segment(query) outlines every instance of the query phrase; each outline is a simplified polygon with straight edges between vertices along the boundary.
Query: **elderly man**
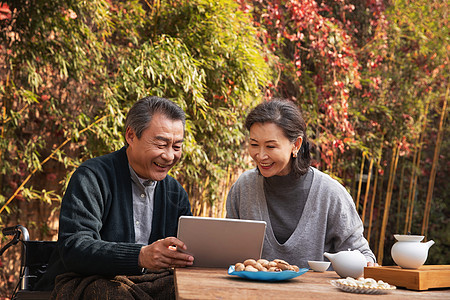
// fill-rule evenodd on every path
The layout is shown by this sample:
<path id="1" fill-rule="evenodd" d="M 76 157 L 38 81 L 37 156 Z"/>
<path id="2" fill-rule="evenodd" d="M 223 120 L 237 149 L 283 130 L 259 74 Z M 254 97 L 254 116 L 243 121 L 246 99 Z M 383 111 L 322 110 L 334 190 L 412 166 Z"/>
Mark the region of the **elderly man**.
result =
<path id="1" fill-rule="evenodd" d="M 178 219 L 181 215 L 192 215 L 187 193 L 175 179 L 168 175 L 169 170 L 178 162 L 181 156 L 185 122 L 185 115 L 182 109 L 167 99 L 155 97 L 147 97 L 136 102 L 127 114 L 125 138 L 127 145 L 118 151 L 86 161 L 74 172 L 62 201 L 57 249 L 51 260 L 50 267 L 39 285 L 44 288 L 53 289 L 53 298 L 86 298 L 90 295 L 96 299 L 107 298 L 113 296 L 123 298 L 129 292 L 137 298 L 143 297 L 140 293 L 172 297 L 174 289 L 171 268 L 193 265 L 193 257 L 175 250 L 180 249 L 186 250 L 184 243 L 176 238 Z"/>

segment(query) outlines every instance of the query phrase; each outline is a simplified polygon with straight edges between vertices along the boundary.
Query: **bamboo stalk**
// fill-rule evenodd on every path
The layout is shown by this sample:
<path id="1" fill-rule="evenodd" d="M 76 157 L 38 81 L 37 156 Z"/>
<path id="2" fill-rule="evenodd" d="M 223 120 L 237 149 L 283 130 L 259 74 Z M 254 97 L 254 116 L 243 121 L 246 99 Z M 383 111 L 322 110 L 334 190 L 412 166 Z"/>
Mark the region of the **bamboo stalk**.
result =
<path id="1" fill-rule="evenodd" d="M 384 250 L 384 246 L 385 234 L 389 215 L 389 211 L 392 195 L 393 185 L 395 178 L 400 149 L 400 143 L 394 150 L 392 154 L 391 165 L 389 177 L 384 211 L 382 224 L 381 228 L 380 235 L 377 261 L 382 262 L 383 260 Z"/>
<path id="2" fill-rule="evenodd" d="M 202 201 L 202 205 L 201 216 L 204 217 L 206 216 L 206 207 L 207 209 L 206 204 L 207 204 L 206 201 Z"/>
<path id="3" fill-rule="evenodd" d="M 398 233 L 400 229 L 400 221 L 401 205 L 403 201 L 402 197 L 403 195 L 403 194 L 404 174 L 406 166 L 403 163 L 400 179 L 399 193 L 397 201 L 398 201 L 397 205 L 396 222 L 396 230 L 394 230 Z"/>
<path id="4" fill-rule="evenodd" d="M 380 212 L 382 211 L 383 200 L 384 180 L 384 172 L 383 175 L 380 176 L 380 183 L 381 183 L 378 188 L 378 201 L 377 205 L 378 213 L 378 217 L 379 218 L 375 220 L 375 225 L 377 225 L 377 224 L 379 220 L 377 220 L 382 217 L 381 216 Z M 375 235 L 374 240 L 376 241 L 375 246 L 375 248 L 373 253 L 378 253 L 379 242 L 380 230 L 375 230 Z M 382 263 L 380 262 L 379 262 L 380 264 Z"/>
<path id="5" fill-rule="evenodd" d="M 7 122 L 3 121 L 2 122 L 2 123 L 0 135 L 3 140 L 4 136 L 4 126 L 5 128 L 4 124 Z M 5 120 L 6 118 L 6 108 L 4 105 L 2 108 L 2 120 Z M 1 156 L 1 152 L 0 153 Z M 1 151 L 1 148 L 0 150 Z"/>
<path id="6" fill-rule="evenodd" d="M 356 193 L 356 188 L 357 176 L 350 176 L 352 177 L 351 190 L 351 195 L 355 195 Z M 352 154 L 352 161 L 356 161 L 355 156 L 356 156 L 354 152 Z"/>
<path id="7" fill-rule="evenodd" d="M 212 203 L 210 206 L 210 211 L 208 215 L 215 218 L 217 216 L 217 212 L 215 203 Z"/>
<path id="8" fill-rule="evenodd" d="M 378 211 L 378 219 L 374 221 L 376 222 L 375 223 L 378 227 L 382 226 L 381 225 L 379 221 L 380 217 L 381 219 L 381 214 L 383 202 L 382 201 L 384 184 L 384 178 L 382 178 L 383 180 L 381 181 L 382 183 L 379 188 L 380 188 L 380 191 L 378 197 L 379 198 L 378 201 L 377 205 Z M 375 246 L 374 252 L 372 253 L 378 253 L 378 251 L 380 244 L 379 242 L 380 232 L 379 228 L 377 228 L 379 230 L 375 230 L 375 235 L 374 240 L 376 241 Z M 379 261 L 378 261 L 379 264 L 383 263 Z"/>
<path id="9" fill-rule="evenodd" d="M 224 218 L 226 217 L 226 210 L 227 192 L 229 191 L 229 187 L 232 177 L 231 171 L 231 167 L 229 166 L 228 165 L 227 172 L 227 176 L 224 190 L 222 204 L 222 213 L 221 217 Z"/>
<path id="10" fill-rule="evenodd" d="M 370 242 L 372 227 L 373 218 L 374 204 L 375 203 L 378 179 L 378 170 L 380 169 L 380 165 L 378 160 L 377 165 L 377 170 L 375 176 L 374 182 L 373 191 L 371 202 L 370 212 L 369 217 L 369 226 L 367 236 L 367 240 Z"/>
<path id="11" fill-rule="evenodd" d="M 393 169 L 396 153 L 396 149 L 398 148 L 394 147 L 392 152 L 390 168 L 388 182 L 385 199 L 383 216 L 382 221 L 381 227 L 379 233 L 379 237 L 377 253 L 377 261 L 381 262 L 383 261 L 384 249 L 385 228 L 387 227 L 387 221 L 389 213 L 389 208 L 390 204 L 389 199 L 389 191 L 392 179 Z"/>
<path id="12" fill-rule="evenodd" d="M 416 170 L 416 162 L 418 154 L 418 143 L 414 151 L 413 159 L 413 163 L 411 173 L 410 183 L 408 191 L 408 198 L 405 217 L 404 228 L 403 234 L 406 234 L 408 229 L 410 216 L 412 213 L 411 204 L 412 206 L 412 199 L 414 196 L 413 190 L 415 174 Z"/>
<path id="13" fill-rule="evenodd" d="M 371 157 L 370 161 L 368 175 L 367 179 L 365 195 L 363 205 L 363 210 L 361 220 L 362 218 L 363 225 L 365 221 L 365 216 L 366 212 L 367 202 L 369 194 L 370 187 L 371 181 L 371 177 L 373 166 L 373 160 Z"/>
<path id="14" fill-rule="evenodd" d="M 3 103 L 2 112 L 2 120 L 4 120 L 6 119 L 6 105 L 7 104 Z M 4 127 L 4 122 L 2 121 L 1 126 L 0 137 L 3 141 L 4 137 L 4 131 L 5 125 Z M 4 175 L 0 173 L 0 190 L 3 190 L 3 179 Z M 0 147 L 0 159 L 2 156 L 2 150 Z"/>
<path id="15" fill-rule="evenodd" d="M 364 166 L 365 160 L 365 152 L 363 152 L 362 156 L 361 169 L 360 167 L 359 181 L 358 185 L 357 196 L 355 200 L 356 204 L 356 209 L 358 212 L 359 204 L 359 199 L 361 191 L 362 183 L 362 179 Z"/>
<path id="16" fill-rule="evenodd" d="M 431 209 L 431 204 L 434 186 L 435 179 L 437 170 L 437 165 L 439 158 L 440 150 L 442 142 L 444 129 L 445 120 L 447 115 L 447 103 L 448 93 L 449 89 L 447 87 L 447 90 L 443 105 L 438 131 L 438 135 L 436 139 L 436 143 L 433 160 L 429 183 L 427 193 L 425 208 L 424 216 L 423 218 L 421 234 L 426 236 L 428 229 L 429 217 Z"/>
<path id="17" fill-rule="evenodd" d="M 207 187 L 209 183 L 209 174 L 206 179 L 204 186 L 203 184 L 203 189 L 202 191 L 200 200 L 202 204 L 202 209 L 201 216 L 205 217 L 207 213 L 207 202 L 209 201 L 205 201 L 205 194 L 207 190 Z"/>
<path id="18" fill-rule="evenodd" d="M 201 210 L 201 204 L 199 200 L 197 199 L 196 198 L 195 205 L 195 211 L 194 215 L 196 216 L 200 216 Z"/>
<path id="19" fill-rule="evenodd" d="M 417 161 L 416 170 L 413 182 L 413 188 L 412 192 L 411 205 L 408 223 L 408 227 L 406 232 L 404 233 L 411 232 L 412 223 L 412 219 L 414 210 L 415 198 L 417 183 L 419 173 L 420 172 L 416 171 L 420 169 L 421 156 L 422 148 L 421 145 L 418 154 Z"/>
<path id="20" fill-rule="evenodd" d="M 371 200 L 371 205 L 369 219 L 369 227 L 367 236 L 367 240 L 370 242 L 371 234 L 373 218 L 374 206 L 377 193 L 377 187 L 378 183 L 379 171 L 381 168 L 381 163 L 383 148 L 383 140 L 380 144 L 379 154 L 378 155 L 376 167 L 376 171 L 374 183 L 372 199 Z"/>
<path id="21" fill-rule="evenodd" d="M 427 114 L 431 100 L 431 98 L 427 103 L 424 112 L 423 118 L 424 118 L 421 131 L 419 140 L 416 146 L 416 154 L 414 163 L 413 161 L 412 177 L 410 187 L 410 194 L 408 206 L 407 211 L 407 216 L 405 224 L 404 234 L 411 232 L 412 222 L 412 218 L 414 209 L 415 193 L 417 184 L 418 172 L 420 168 L 421 154 L 424 136 L 427 123 Z"/>

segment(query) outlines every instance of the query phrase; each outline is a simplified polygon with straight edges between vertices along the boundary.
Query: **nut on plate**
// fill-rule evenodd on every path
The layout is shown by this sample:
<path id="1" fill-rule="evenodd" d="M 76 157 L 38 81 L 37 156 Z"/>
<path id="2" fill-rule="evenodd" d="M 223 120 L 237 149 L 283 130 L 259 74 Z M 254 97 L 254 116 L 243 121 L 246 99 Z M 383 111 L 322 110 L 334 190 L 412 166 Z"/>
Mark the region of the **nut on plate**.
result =
<path id="1" fill-rule="evenodd" d="M 245 268 L 245 271 L 254 272 L 258 272 L 259 270 L 255 268 L 255 267 L 251 265 L 247 265 Z"/>
<path id="2" fill-rule="evenodd" d="M 245 265 L 242 263 L 238 263 L 236 264 L 235 265 L 235 271 L 244 271 L 245 269 Z"/>
<path id="3" fill-rule="evenodd" d="M 376 281 L 375 279 L 371 278 L 365 278 L 361 277 L 357 279 L 351 278 L 352 277 L 348 277 L 344 279 L 342 278 L 337 280 L 337 282 L 341 284 L 346 286 L 353 287 L 371 289 L 382 289 L 389 290 L 397 288 L 394 286 L 392 286 L 388 283 L 381 280 Z"/>
<path id="4" fill-rule="evenodd" d="M 276 259 L 271 261 L 264 259 L 257 259 L 259 260 L 251 259 L 247 259 L 243 262 L 239 262 L 235 264 L 235 271 L 241 271 L 260 272 L 258 271 L 267 272 L 279 272 L 288 270 L 297 272 L 299 271 L 299 267 L 295 265 L 291 265 L 287 262 L 281 259 Z"/>

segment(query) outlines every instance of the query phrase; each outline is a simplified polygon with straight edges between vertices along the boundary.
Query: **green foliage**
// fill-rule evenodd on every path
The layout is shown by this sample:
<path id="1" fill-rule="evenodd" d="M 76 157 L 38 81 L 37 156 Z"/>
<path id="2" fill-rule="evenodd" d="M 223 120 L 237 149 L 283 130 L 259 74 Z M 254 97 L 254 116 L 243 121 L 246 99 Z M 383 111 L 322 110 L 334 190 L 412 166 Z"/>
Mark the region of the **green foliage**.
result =
<path id="1" fill-rule="evenodd" d="M 198 186 L 201 178 L 209 178 L 211 189 L 209 195 L 210 200 L 214 201 L 221 191 L 217 187 L 218 179 L 223 178 L 228 167 L 238 166 L 242 161 L 241 145 L 243 138 L 242 122 L 249 107 L 260 100 L 261 95 L 260 90 L 270 76 L 267 64 L 263 61 L 262 51 L 256 36 L 256 31 L 251 25 L 249 17 L 240 11 L 235 1 L 229 0 L 220 1 L 175 1 L 176 5 L 165 1 L 154 15 L 157 20 L 149 30 L 149 39 L 154 40 L 163 34 L 182 40 L 191 57 L 196 61 L 205 87 L 202 96 L 208 109 L 200 110 L 190 99 L 186 99 L 186 113 L 194 120 L 188 130 L 193 136 L 194 144 L 188 140 L 183 167 L 187 181 Z M 193 151 L 188 148 L 194 145 Z M 199 173 L 199 166 L 203 169 Z"/>
<path id="2" fill-rule="evenodd" d="M 16 0 L 7 2 L 13 16 L 1 21 L 1 51 L 4 58 L 0 63 L 5 71 L 1 75 L 1 141 L 0 206 L 8 210 L 14 206 L 14 199 L 38 200 L 46 202 L 59 201 L 72 172 L 84 160 L 116 150 L 123 146 L 123 126 L 126 113 L 135 101 L 145 96 L 154 95 L 171 98 L 187 112 L 186 139 L 183 161 L 171 172 L 192 192 L 199 187 L 206 190 L 213 202 L 220 193 L 219 184 L 227 167 L 239 166 L 242 162 L 240 149 L 243 138 L 241 131 L 244 112 L 261 98 L 261 89 L 270 75 L 270 71 L 260 52 L 261 47 L 247 16 L 238 10 L 235 1 L 171 1 L 154 3 L 135 1 L 43 1 Z M 207 177 L 209 186 L 201 186 Z"/>

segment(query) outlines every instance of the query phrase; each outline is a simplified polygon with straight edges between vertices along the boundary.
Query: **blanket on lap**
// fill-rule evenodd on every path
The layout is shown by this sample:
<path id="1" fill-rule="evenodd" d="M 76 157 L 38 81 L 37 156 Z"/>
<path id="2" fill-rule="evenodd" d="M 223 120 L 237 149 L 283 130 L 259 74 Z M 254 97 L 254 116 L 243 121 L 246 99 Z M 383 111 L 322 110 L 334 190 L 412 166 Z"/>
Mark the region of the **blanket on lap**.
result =
<path id="1" fill-rule="evenodd" d="M 134 276 L 124 276 L 120 275 L 110 278 L 102 276 L 96 275 L 84 277 L 75 273 L 68 273 L 57 276 L 55 283 L 55 287 L 52 293 L 51 299 L 68 299 L 79 300 L 84 299 L 88 300 L 93 299 L 141 299 L 145 300 L 162 299 L 175 299 L 175 292 L 173 276 L 173 270 L 167 269 L 142 275 Z"/>

